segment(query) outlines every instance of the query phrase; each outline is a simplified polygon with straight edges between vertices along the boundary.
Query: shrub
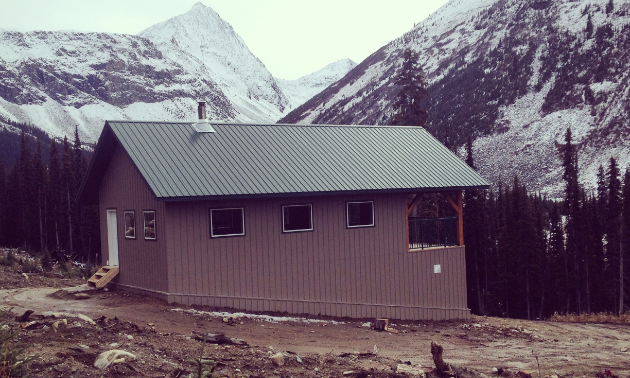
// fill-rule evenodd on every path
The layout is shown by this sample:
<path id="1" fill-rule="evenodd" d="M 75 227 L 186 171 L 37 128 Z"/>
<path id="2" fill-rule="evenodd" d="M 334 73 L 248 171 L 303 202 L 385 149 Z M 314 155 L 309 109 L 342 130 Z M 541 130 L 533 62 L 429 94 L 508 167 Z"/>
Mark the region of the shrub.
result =
<path id="1" fill-rule="evenodd" d="M 28 363 L 35 358 L 24 354 L 29 347 L 16 340 L 17 335 L 17 331 L 11 327 L 11 322 L 12 314 L 9 309 L 0 309 L 0 378 L 19 377 L 23 377 L 27 375 L 28 371 Z"/>

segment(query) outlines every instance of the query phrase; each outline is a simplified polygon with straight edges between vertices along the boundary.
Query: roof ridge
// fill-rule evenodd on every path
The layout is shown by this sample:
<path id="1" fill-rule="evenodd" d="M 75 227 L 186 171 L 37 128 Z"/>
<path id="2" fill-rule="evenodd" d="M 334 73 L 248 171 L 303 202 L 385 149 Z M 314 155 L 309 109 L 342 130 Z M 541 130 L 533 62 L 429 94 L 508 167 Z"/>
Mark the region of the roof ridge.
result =
<path id="1" fill-rule="evenodd" d="M 325 124 L 283 124 L 271 123 L 267 124 L 263 123 L 246 123 L 224 122 L 211 122 L 208 124 L 223 126 L 259 126 L 264 127 L 268 126 L 281 127 L 307 127 L 312 128 L 316 127 L 327 128 L 385 128 L 392 129 L 390 128 L 407 129 L 425 129 L 424 127 L 420 126 L 390 125 L 347 125 Z M 159 124 L 175 124 L 188 125 L 196 123 L 196 121 L 160 121 L 138 120 L 107 120 L 106 122 L 118 123 Z"/>

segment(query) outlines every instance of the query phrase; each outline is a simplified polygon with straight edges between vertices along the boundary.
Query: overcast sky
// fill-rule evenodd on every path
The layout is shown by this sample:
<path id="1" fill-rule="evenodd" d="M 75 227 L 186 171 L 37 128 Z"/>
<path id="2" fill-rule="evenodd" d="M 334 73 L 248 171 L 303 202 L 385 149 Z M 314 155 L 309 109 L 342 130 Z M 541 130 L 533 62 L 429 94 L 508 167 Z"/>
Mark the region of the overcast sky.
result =
<path id="1" fill-rule="evenodd" d="M 402 35 L 448 1 L 446 0 L 203 0 L 202 3 L 214 9 L 244 40 L 253 54 L 257 56 L 274 76 L 285 79 L 295 79 L 313 72 L 332 62 L 348 57 L 358 63 L 390 41 Z M 40 30 L 67 30 L 107 32 L 135 34 L 150 26 L 188 11 L 198 0 L 0 0 L 0 28 L 23 31 Z"/>

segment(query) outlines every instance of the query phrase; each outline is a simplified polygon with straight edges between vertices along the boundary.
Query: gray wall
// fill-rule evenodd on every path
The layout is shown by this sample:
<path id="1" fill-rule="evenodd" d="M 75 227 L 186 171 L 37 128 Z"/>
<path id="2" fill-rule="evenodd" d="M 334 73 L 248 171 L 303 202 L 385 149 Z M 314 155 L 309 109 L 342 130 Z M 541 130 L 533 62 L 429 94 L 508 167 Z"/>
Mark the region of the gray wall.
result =
<path id="1" fill-rule="evenodd" d="M 260 311 L 278 311 L 364 318 L 384 317 L 402 319 L 444 319 L 469 317 L 466 300 L 464 247 L 407 252 L 406 194 L 393 195 L 277 199 L 210 202 L 170 202 L 165 204 L 168 217 L 167 232 L 169 301 L 185 304 L 197 304 Z M 209 238 L 209 208 L 245 207 L 245 237 Z M 312 203 L 314 231 L 282 234 L 281 205 Z M 345 207 L 348 200 L 374 200 L 375 227 L 347 229 Z M 434 264 L 441 264 L 442 274 L 434 274 Z"/>
<path id="2" fill-rule="evenodd" d="M 165 228 L 165 216 L 164 203 L 157 202 L 123 148 L 117 147 L 99 189 L 99 211 L 101 235 L 102 264 L 105 265 L 108 255 L 107 224 L 106 209 L 117 209 L 117 220 L 120 270 L 114 282 L 126 286 L 151 290 L 165 299 L 165 293 L 168 288 L 167 281 Z M 156 210 L 156 241 L 144 240 L 142 210 Z M 124 210 L 134 210 L 136 219 L 136 239 L 124 239 Z"/>

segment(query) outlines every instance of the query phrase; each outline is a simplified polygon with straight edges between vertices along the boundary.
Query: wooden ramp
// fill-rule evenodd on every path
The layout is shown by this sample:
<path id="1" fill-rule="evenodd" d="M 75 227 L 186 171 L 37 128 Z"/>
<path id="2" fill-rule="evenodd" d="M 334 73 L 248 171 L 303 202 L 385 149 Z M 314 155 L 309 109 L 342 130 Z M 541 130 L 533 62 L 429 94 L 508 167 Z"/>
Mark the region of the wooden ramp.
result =
<path id="1" fill-rule="evenodd" d="M 114 266 L 104 266 L 99 269 L 88 281 L 88 285 L 94 286 L 98 288 L 102 288 L 116 276 L 119 272 L 119 268 Z"/>

